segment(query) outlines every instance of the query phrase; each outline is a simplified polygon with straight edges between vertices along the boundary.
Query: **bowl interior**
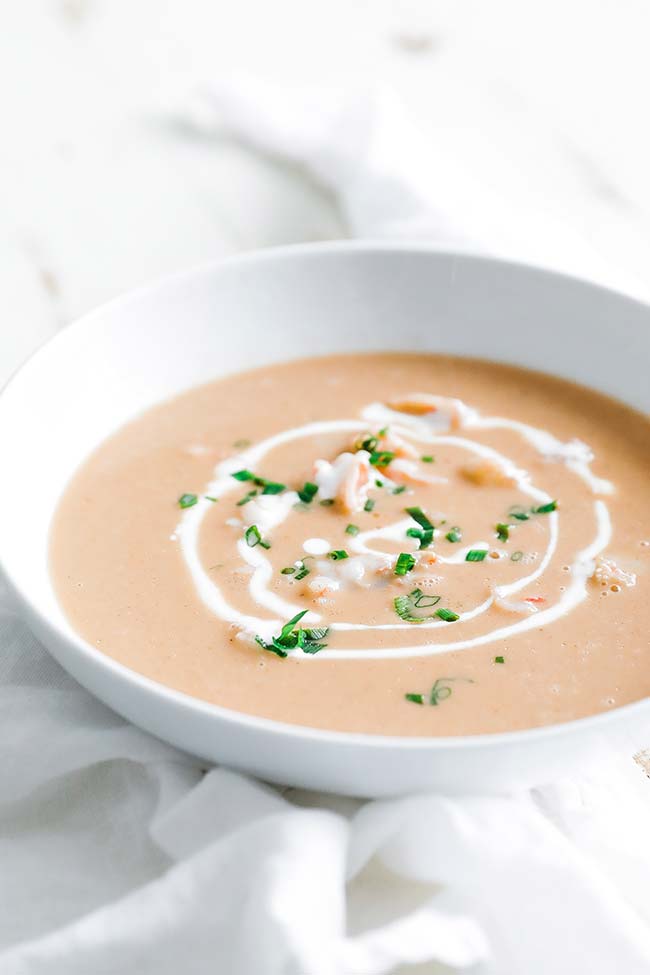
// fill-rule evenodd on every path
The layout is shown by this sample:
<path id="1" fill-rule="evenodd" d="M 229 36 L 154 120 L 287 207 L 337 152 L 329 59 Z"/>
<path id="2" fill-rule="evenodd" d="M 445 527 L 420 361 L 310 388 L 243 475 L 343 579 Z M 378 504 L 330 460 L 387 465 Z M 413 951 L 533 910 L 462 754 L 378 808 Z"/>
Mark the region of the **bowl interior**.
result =
<path id="1" fill-rule="evenodd" d="M 297 357 L 358 350 L 403 350 L 479 356 L 534 368 L 588 384 L 646 412 L 650 410 L 650 385 L 647 380 L 650 312 L 645 306 L 598 287 L 543 271 L 478 257 L 439 253 L 429 249 L 354 245 L 325 245 L 283 249 L 250 256 L 192 271 L 113 303 L 79 321 L 38 352 L 8 385 L 0 399 L 0 430 L 5 476 L 0 482 L 0 505 L 5 513 L 0 558 L 11 581 L 41 614 L 65 632 L 70 631 L 54 595 L 48 572 L 47 535 L 56 502 L 76 467 L 105 436 L 148 406 L 192 386 L 237 370 Z"/>

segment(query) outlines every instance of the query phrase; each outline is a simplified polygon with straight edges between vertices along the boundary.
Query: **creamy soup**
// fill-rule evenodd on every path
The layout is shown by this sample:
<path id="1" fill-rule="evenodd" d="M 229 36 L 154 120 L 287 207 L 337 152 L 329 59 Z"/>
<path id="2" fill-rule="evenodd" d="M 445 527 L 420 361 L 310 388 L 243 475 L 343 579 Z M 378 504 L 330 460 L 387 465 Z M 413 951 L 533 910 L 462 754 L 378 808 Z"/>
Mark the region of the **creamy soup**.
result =
<path id="1" fill-rule="evenodd" d="M 647 512 L 650 478 L 649 423 L 642 415 L 600 394 L 541 374 L 476 360 L 393 354 L 342 356 L 291 362 L 229 377 L 181 395 L 135 419 L 102 444 L 79 470 L 62 498 L 52 529 L 51 566 L 58 596 L 74 628 L 98 649 L 157 682 L 238 711 L 319 728 L 403 735 L 448 735 L 502 731 L 564 721 L 625 704 L 650 694 L 648 567 L 650 528 Z"/>

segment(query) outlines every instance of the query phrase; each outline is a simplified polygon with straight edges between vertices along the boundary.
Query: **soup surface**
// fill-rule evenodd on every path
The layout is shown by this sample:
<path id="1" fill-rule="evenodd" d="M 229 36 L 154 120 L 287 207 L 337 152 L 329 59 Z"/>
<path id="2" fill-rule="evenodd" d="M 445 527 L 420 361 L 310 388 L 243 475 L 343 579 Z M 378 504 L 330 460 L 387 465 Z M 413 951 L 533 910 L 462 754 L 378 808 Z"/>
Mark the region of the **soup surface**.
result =
<path id="1" fill-rule="evenodd" d="M 598 393 L 533 372 L 476 360 L 392 354 L 343 356 L 297 361 L 232 376 L 190 391 L 141 415 L 103 443 L 81 467 L 62 498 L 52 529 L 51 563 L 57 594 L 74 628 L 101 651 L 156 681 L 231 709 L 318 728 L 402 735 L 447 735 L 502 731 L 568 720 L 638 700 L 650 693 L 648 566 L 650 538 L 647 509 L 650 483 L 650 424 L 642 415 Z"/>

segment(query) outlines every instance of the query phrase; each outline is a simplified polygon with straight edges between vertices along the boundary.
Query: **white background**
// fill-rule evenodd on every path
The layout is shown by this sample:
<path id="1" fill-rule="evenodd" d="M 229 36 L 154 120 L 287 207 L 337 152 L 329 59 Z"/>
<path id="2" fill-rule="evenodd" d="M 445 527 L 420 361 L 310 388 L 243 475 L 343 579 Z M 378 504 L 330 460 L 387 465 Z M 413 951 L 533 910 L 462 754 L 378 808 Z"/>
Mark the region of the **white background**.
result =
<path id="1" fill-rule="evenodd" d="M 179 121 L 179 108 L 196 86 L 238 69 L 290 84 L 379 82 L 396 89 L 419 124 L 430 128 L 433 144 L 476 174 L 508 215 L 522 209 L 531 214 L 530 235 L 549 218 L 586 243 L 602 267 L 616 267 L 622 285 L 641 294 L 650 292 L 644 280 L 650 267 L 650 128 L 648 120 L 650 8 L 645 0 L 447 0 L 413 3 L 377 0 L 0 0 L 0 238 L 1 378 L 57 327 L 122 291 L 182 267 L 243 249 L 346 234 L 333 201 L 289 166 L 258 157 L 231 140 L 197 136 Z"/>

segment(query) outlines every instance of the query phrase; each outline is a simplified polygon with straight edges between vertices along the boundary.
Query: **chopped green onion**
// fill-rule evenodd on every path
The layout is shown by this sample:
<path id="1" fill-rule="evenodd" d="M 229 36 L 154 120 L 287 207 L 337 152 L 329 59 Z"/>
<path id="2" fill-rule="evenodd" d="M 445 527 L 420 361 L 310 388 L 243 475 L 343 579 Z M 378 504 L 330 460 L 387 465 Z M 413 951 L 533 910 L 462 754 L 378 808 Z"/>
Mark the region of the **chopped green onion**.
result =
<path id="1" fill-rule="evenodd" d="M 336 503 L 334 499 L 324 499 L 319 502 L 320 506 L 327 507 L 332 506 Z"/>
<path id="2" fill-rule="evenodd" d="M 364 450 L 371 454 L 375 451 L 379 441 L 377 436 L 368 436 L 368 437 L 357 441 L 355 445 L 355 450 Z"/>
<path id="3" fill-rule="evenodd" d="M 422 694 L 410 693 L 405 694 L 405 699 L 410 702 L 422 705 L 424 704 L 424 697 Z"/>
<path id="4" fill-rule="evenodd" d="M 497 538 L 502 542 L 507 542 L 509 538 L 510 530 L 509 532 L 510 526 L 505 523 L 497 523 L 495 527 Z"/>
<path id="5" fill-rule="evenodd" d="M 303 488 L 297 492 L 299 498 L 303 503 L 308 504 L 310 503 L 318 491 L 318 486 L 311 482 L 305 482 Z"/>
<path id="6" fill-rule="evenodd" d="M 454 622 L 459 619 L 459 615 L 445 608 L 442 608 L 435 611 L 437 612 L 434 614 L 444 621 L 449 622 Z"/>
<path id="7" fill-rule="evenodd" d="M 466 553 L 465 561 L 470 562 L 482 562 L 486 557 L 487 553 L 487 549 L 471 549 Z"/>
<path id="8" fill-rule="evenodd" d="M 432 455 L 424 455 L 420 458 L 422 462 L 427 463 L 432 463 L 435 461 L 435 457 Z"/>
<path id="9" fill-rule="evenodd" d="M 367 512 L 372 512 L 375 506 L 375 501 L 371 499 L 369 499 L 365 502 L 364 506 L 364 510 Z"/>
<path id="10" fill-rule="evenodd" d="M 370 454 L 369 462 L 372 466 L 379 467 L 387 467 L 395 457 L 395 453 L 390 451 L 375 451 Z"/>
<path id="11" fill-rule="evenodd" d="M 500 655 L 499 656 L 495 656 L 494 661 L 495 663 L 500 664 L 504 664 L 505 662 L 505 657 Z"/>
<path id="12" fill-rule="evenodd" d="M 333 560 L 341 560 L 349 558 L 348 553 L 344 550 L 333 550 L 328 553 L 328 557 Z"/>
<path id="13" fill-rule="evenodd" d="M 264 485 L 262 493 L 264 495 L 276 495 L 284 491 L 286 487 L 285 485 L 280 483 L 267 481 Z"/>
<path id="14" fill-rule="evenodd" d="M 283 626 L 281 632 L 278 637 L 273 637 L 269 644 L 257 635 L 255 641 L 264 649 L 274 653 L 283 658 L 287 656 L 289 650 L 300 648 L 304 653 L 314 654 L 327 645 L 320 642 L 329 632 L 328 627 L 323 627 L 304 629 L 296 628 L 296 624 L 309 612 L 305 610 L 300 612 Z"/>
<path id="15" fill-rule="evenodd" d="M 310 573 L 310 569 L 306 567 L 304 560 L 300 562 L 300 567 L 295 577 L 296 581 L 298 581 L 306 577 Z"/>
<path id="16" fill-rule="evenodd" d="M 360 531 L 359 527 L 353 524 L 348 524 L 344 532 L 349 535 L 354 536 L 358 535 Z"/>
<path id="17" fill-rule="evenodd" d="M 532 513 L 537 514 L 544 514 L 552 512 L 557 509 L 557 502 L 558 501 L 554 500 L 532 509 Z"/>
<path id="18" fill-rule="evenodd" d="M 510 557 L 513 562 L 516 562 L 521 561 L 524 555 L 523 551 L 519 550 L 513 553 Z"/>
<path id="19" fill-rule="evenodd" d="M 461 529 L 455 525 L 446 533 L 445 538 L 450 542 L 455 543 L 461 541 L 462 537 Z"/>
<path id="20" fill-rule="evenodd" d="M 518 520 L 523 521 L 529 520 L 530 516 L 529 510 L 525 508 L 521 505 L 512 505 L 508 512 L 509 516 L 513 517 Z"/>
<path id="21" fill-rule="evenodd" d="M 289 567 L 286 567 L 281 570 L 281 574 L 286 575 L 292 575 L 296 573 L 296 568 L 292 566 L 287 566 Z"/>
<path id="22" fill-rule="evenodd" d="M 447 685 L 442 683 L 443 680 L 450 680 L 448 679 L 437 679 L 435 682 L 431 690 L 429 698 L 429 703 L 433 706 L 437 706 L 441 701 L 450 697 L 452 693 L 452 689 Z"/>
<path id="23" fill-rule="evenodd" d="M 392 495 L 399 495 L 405 492 L 406 490 L 406 486 L 404 485 L 399 485 L 392 489 L 391 492 Z"/>
<path id="24" fill-rule="evenodd" d="M 258 491 L 255 489 L 250 491 L 241 499 L 237 502 L 237 506 L 242 506 L 246 504 L 250 501 L 256 496 L 258 495 Z"/>
<path id="25" fill-rule="evenodd" d="M 245 469 L 232 473 L 233 478 L 239 481 L 248 481 L 255 480 L 255 475 L 251 472 Z"/>
<path id="26" fill-rule="evenodd" d="M 256 525 L 252 525 L 245 531 L 245 538 L 246 542 L 249 547 L 255 547 L 259 545 L 266 549 L 271 547 L 269 543 L 263 539 Z"/>
<path id="27" fill-rule="evenodd" d="M 416 563 L 414 556 L 409 553 L 400 553 L 397 560 L 394 571 L 395 575 L 399 576 L 403 576 L 413 569 Z"/>
<path id="28" fill-rule="evenodd" d="M 205 495 L 205 499 L 215 503 L 219 500 L 217 497 Z"/>
<path id="29" fill-rule="evenodd" d="M 384 482 L 383 482 L 378 479 L 376 479 L 375 482 L 375 486 L 378 488 L 383 488 L 384 486 Z"/>
<path id="30" fill-rule="evenodd" d="M 179 508 L 184 509 L 189 508 L 197 504 L 198 499 L 197 494 L 185 493 L 178 500 Z"/>
<path id="31" fill-rule="evenodd" d="M 420 616 L 414 615 L 414 609 L 427 609 L 432 607 L 440 601 L 441 597 L 437 595 L 424 594 L 421 589 L 415 589 L 407 596 L 401 595 L 395 598 L 393 602 L 396 614 L 405 622 L 418 623 L 427 622 L 434 619 L 434 615 Z"/>
<path id="32" fill-rule="evenodd" d="M 434 527 L 426 515 L 420 507 L 408 507 L 404 510 L 425 530 L 433 529 Z"/>

